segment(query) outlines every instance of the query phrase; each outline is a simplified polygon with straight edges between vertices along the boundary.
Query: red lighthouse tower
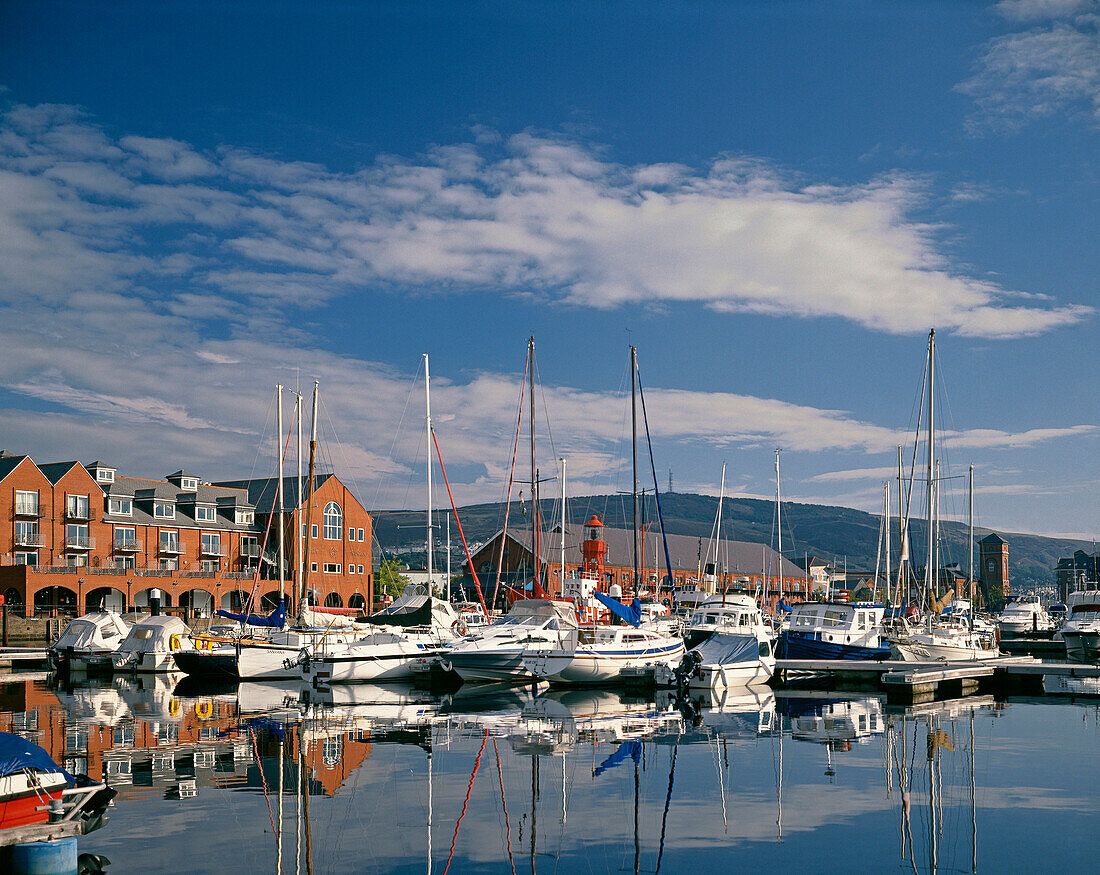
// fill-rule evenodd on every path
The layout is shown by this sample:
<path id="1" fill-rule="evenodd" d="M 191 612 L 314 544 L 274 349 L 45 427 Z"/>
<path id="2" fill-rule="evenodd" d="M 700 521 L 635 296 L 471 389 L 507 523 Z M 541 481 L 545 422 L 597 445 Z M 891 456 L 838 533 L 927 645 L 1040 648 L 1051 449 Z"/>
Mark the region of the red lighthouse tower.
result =
<path id="1" fill-rule="evenodd" d="M 604 525 L 594 513 L 585 525 L 585 539 L 581 544 L 581 550 L 583 562 L 583 577 L 598 581 L 598 588 L 604 589 L 604 569 L 607 553 L 607 544 L 602 538 L 602 529 Z"/>

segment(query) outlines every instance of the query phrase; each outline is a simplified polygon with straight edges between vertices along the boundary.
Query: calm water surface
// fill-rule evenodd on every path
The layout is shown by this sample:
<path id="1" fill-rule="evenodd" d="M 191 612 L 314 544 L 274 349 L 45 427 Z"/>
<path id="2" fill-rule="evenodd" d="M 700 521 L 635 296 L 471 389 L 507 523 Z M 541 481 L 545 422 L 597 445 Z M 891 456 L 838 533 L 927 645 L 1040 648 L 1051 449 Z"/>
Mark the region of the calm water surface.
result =
<path id="1" fill-rule="evenodd" d="M 445 872 L 498 872 L 683 873 L 726 869 L 776 871 L 794 866 L 813 872 L 893 871 L 942 872 L 1095 871 L 1100 845 L 1096 807 L 1100 777 L 1100 715 L 1095 698 L 1050 697 L 999 702 L 985 696 L 900 709 L 875 696 L 805 691 L 739 691 L 721 701 L 683 709 L 608 692 L 463 689 L 449 696 L 403 687 L 358 686 L 322 693 L 294 684 L 245 684 L 227 689 L 190 691 L 175 678 L 127 679 L 65 688 L 16 677 L 0 685 L 0 728 L 29 736 L 70 769 L 104 777 L 120 791 L 107 826 L 81 840 L 81 851 L 109 856 L 110 872 L 307 871 L 307 853 L 314 872 Z"/>

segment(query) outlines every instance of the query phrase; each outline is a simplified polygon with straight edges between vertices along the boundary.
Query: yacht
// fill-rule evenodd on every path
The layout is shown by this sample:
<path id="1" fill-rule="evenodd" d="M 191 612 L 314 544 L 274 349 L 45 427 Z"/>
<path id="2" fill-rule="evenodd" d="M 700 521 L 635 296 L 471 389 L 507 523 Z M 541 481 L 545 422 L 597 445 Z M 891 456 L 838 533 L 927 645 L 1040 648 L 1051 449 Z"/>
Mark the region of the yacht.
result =
<path id="1" fill-rule="evenodd" d="M 158 614 L 146 618 L 134 625 L 116 650 L 107 657 L 102 656 L 89 659 L 89 665 L 98 667 L 108 660 L 115 672 L 166 672 L 176 670 L 175 655 L 193 649 L 189 628 L 178 617 Z"/>
<path id="2" fill-rule="evenodd" d="M 824 659 L 879 660 L 890 658 L 890 645 L 881 638 L 881 625 L 885 609 L 883 605 L 864 603 L 806 602 L 792 606 L 787 629 L 780 634 L 777 645 L 777 656 L 786 659 Z"/>
<path id="3" fill-rule="evenodd" d="M 1070 660 L 1077 662 L 1100 662 L 1100 590 L 1087 590 L 1069 594 L 1068 602 L 1069 616 L 1061 628 L 1055 635 L 1056 639 L 1060 638 L 1065 642 L 1067 655 Z"/>
<path id="4" fill-rule="evenodd" d="M 742 594 L 718 594 L 708 596 L 690 615 L 685 631 L 685 645 L 690 651 L 716 632 L 755 634 L 770 641 L 775 637 L 766 622 L 754 597 Z"/>
<path id="5" fill-rule="evenodd" d="M 578 638 L 578 625 L 572 604 L 548 599 L 517 599 L 509 613 L 496 622 L 467 636 L 440 656 L 442 667 L 456 671 L 464 681 L 506 681 L 529 680 L 533 677 L 523 664 L 525 652 L 531 647 L 571 650 L 575 648 Z"/>
<path id="6" fill-rule="evenodd" d="M 703 690 L 719 691 L 727 688 L 766 684 L 771 678 L 775 669 L 775 655 L 770 632 L 762 623 L 739 631 L 716 630 L 686 653 L 677 667 L 659 667 L 655 673 L 655 681 L 660 686 L 672 686 L 690 691 Z"/>
<path id="7" fill-rule="evenodd" d="M 899 618 L 897 632 L 888 637 L 893 656 L 897 659 L 910 662 L 933 661 L 969 661 L 987 659 L 1000 656 L 994 634 L 973 629 L 946 624 L 936 624 L 930 619 L 925 627 L 911 627 L 904 619 Z"/>
<path id="8" fill-rule="evenodd" d="M 1030 633 L 1054 631 L 1055 625 L 1040 603 L 1038 595 L 1028 595 L 1008 604 L 997 619 L 997 625 L 1003 637 L 1020 637 Z"/>
<path id="9" fill-rule="evenodd" d="M 100 611 L 86 614 L 70 621 L 61 635 L 48 649 L 47 654 L 50 667 L 55 671 L 68 671 L 72 672 L 87 671 L 91 659 L 91 666 L 110 669 L 109 657 L 119 646 L 129 633 L 132 624 L 119 614 L 112 611 Z"/>
<path id="10" fill-rule="evenodd" d="M 684 642 L 680 638 L 651 629 L 631 626 L 598 626 L 579 628 L 575 647 L 562 649 L 531 646 L 526 650 L 523 660 L 524 668 L 537 678 L 556 684 L 614 683 L 623 679 L 623 669 L 655 668 L 659 665 L 673 665 L 679 662 L 685 652 Z"/>

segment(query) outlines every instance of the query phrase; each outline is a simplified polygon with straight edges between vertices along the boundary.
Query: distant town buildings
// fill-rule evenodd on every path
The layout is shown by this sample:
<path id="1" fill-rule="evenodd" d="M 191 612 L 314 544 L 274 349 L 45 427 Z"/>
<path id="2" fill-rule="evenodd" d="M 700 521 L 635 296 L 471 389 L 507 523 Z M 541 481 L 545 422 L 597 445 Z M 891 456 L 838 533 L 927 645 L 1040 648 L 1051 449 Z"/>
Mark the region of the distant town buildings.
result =
<path id="1" fill-rule="evenodd" d="M 1063 602 L 1067 601 L 1069 593 L 1079 590 L 1100 588 L 1100 553 L 1095 552 L 1091 555 L 1082 550 L 1077 550 L 1072 557 L 1061 558 L 1056 567 L 1055 572 L 1058 597 Z"/>
<path id="2" fill-rule="evenodd" d="M 335 474 L 315 475 L 312 501 L 298 495 L 297 478 L 284 478 L 283 516 L 278 515 L 277 477 L 210 484 L 182 468 L 160 480 L 123 476 L 111 465 L 98 461 L 85 465 L 75 461 L 37 464 L 29 455 L 0 454 L 0 517 L 9 528 L 0 530 L 0 591 L 10 609 L 31 613 L 80 613 L 105 607 L 117 610 L 148 608 L 151 593 L 159 591 L 162 607 L 185 616 L 210 616 L 213 610 L 272 610 L 279 600 L 278 529 L 283 526 L 285 593 L 292 609 L 302 580 L 313 602 L 342 607 L 369 607 L 373 602 L 372 518 Z"/>

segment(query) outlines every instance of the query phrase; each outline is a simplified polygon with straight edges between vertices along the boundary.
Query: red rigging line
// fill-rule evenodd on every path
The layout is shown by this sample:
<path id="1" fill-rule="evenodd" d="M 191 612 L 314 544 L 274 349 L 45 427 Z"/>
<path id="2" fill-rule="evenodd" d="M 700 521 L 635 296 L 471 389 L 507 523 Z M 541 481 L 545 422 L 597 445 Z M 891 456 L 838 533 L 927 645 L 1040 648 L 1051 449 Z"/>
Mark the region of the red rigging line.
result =
<path id="1" fill-rule="evenodd" d="M 454 501 L 435 433 L 432 428 L 431 437 L 436 449 L 437 456 L 444 479 L 449 498 L 467 560 L 467 564 L 474 581 L 479 602 L 487 618 L 488 614 L 478 578 L 474 567 Z"/>
<path id="2" fill-rule="evenodd" d="M 481 759 L 489 734 L 488 728 L 486 728 L 480 748 L 478 752 L 468 785 L 463 805 L 462 810 L 457 821 L 455 830 L 451 844 L 450 851 L 444 871 L 444 875 L 446 875 L 454 853 L 456 841 L 462 820 L 466 812 L 472 789 L 473 783 L 479 768 Z"/>

